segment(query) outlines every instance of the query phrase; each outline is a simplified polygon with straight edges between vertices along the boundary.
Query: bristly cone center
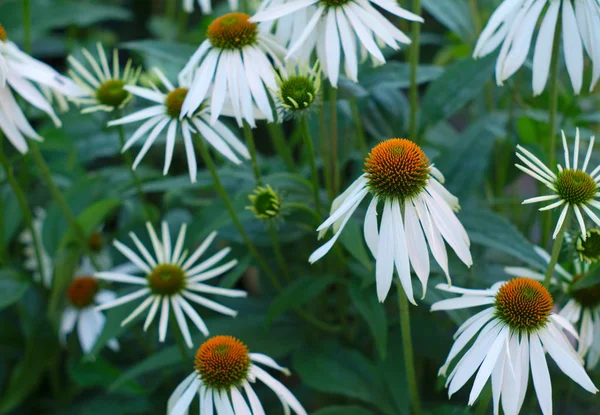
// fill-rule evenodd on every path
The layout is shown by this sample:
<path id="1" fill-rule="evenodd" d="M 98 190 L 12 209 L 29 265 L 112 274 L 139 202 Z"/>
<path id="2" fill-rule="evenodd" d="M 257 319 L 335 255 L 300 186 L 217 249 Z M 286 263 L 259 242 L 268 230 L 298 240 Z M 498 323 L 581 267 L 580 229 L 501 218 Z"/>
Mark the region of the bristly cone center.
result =
<path id="1" fill-rule="evenodd" d="M 513 329 L 522 332 L 530 332 L 545 326 L 550 315 L 553 305 L 553 300 L 548 290 L 540 282 L 527 278 L 514 278 L 503 285 L 496 295 L 495 302 L 496 313 L 497 317 Z"/>
<path id="2" fill-rule="evenodd" d="M 211 389 L 222 390 L 228 390 L 235 386 L 240 386 L 243 381 L 247 379 L 251 363 L 249 355 L 249 351 L 245 344 L 233 337 L 229 336 L 215 336 L 201 345 L 196 354 L 195 359 L 195 369 L 200 376 L 204 384 Z"/>
<path id="3" fill-rule="evenodd" d="M 222 49 L 240 49 L 247 45 L 251 45 L 255 43 L 258 35 L 258 25 L 249 21 L 250 16 L 244 13 L 234 12 L 222 16 L 214 20 L 209 26 L 207 32 L 207 36 L 213 46 Z"/>

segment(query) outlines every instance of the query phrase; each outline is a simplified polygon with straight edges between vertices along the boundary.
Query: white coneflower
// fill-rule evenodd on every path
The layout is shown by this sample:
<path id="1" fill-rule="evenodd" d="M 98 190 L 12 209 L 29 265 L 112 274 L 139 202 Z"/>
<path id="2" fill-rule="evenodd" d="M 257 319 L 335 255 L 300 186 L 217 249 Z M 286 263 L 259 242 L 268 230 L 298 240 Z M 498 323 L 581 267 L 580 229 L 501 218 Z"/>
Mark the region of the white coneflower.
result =
<path id="1" fill-rule="evenodd" d="M 42 232 L 46 216 L 46 211 L 39 207 L 34 210 L 34 216 L 32 221 L 33 229 L 33 233 L 28 229 L 23 231 L 19 237 L 20 242 L 24 244 L 24 256 L 25 254 L 24 268 L 29 271 L 33 272 L 34 280 L 39 283 L 41 283 L 47 288 L 51 287 L 53 276 L 53 263 L 52 259 L 44 247 L 42 240 Z M 36 253 L 36 246 L 42 263 L 40 267 Z"/>
<path id="2" fill-rule="evenodd" d="M 270 6 L 258 12 L 251 21 L 266 22 L 289 16 L 304 26 L 290 26 L 287 21 L 281 21 L 277 24 L 288 24 L 282 31 L 297 30 L 295 36 L 289 35 L 288 58 L 300 51 L 303 55 L 316 49 L 317 56 L 323 67 L 324 73 L 334 87 L 337 87 L 341 63 L 343 59 L 346 76 L 357 83 L 358 71 L 359 51 L 372 57 L 374 64 L 385 64 L 385 59 L 377 43 L 385 44 L 395 50 L 399 49 L 401 44 L 411 44 L 410 39 L 374 7 L 375 5 L 392 14 L 411 21 L 423 22 L 422 18 L 400 7 L 394 0 L 291 0 Z"/>
<path id="3" fill-rule="evenodd" d="M 31 126 L 13 95 L 13 91 L 27 102 L 47 114 L 57 127 L 62 125 L 47 98 L 36 87 L 47 87 L 59 94 L 71 97 L 77 97 L 82 96 L 84 92 L 71 80 L 61 75 L 49 66 L 31 57 L 19 49 L 17 45 L 9 40 L 4 27 L 0 24 L 0 129 L 16 149 L 23 154 L 28 151 L 27 138 L 42 141 L 42 139 Z"/>
<path id="4" fill-rule="evenodd" d="M 534 387 L 542 413 L 546 415 L 552 414 L 552 385 L 545 355 L 546 351 L 563 372 L 586 390 L 595 394 L 598 390 L 584 370 L 581 360 L 562 331 L 566 330 L 575 336 L 577 335 L 571 324 L 552 312 L 553 300 L 547 289 L 537 281 L 527 278 L 516 278 L 506 282 L 500 282 L 485 290 L 464 289 L 443 284 L 436 286 L 441 290 L 461 295 L 460 297 L 440 301 L 432 304 L 432 311 L 461 309 L 487 305 L 489 307 L 473 316 L 460 326 L 454 337 L 455 341 L 444 364 L 440 370 L 440 375 L 445 375 L 453 361 L 462 354 L 446 381 L 450 396 L 460 389 L 476 374 L 469 398 L 469 405 L 474 404 L 490 377 L 493 396 L 493 413 L 498 415 L 500 403 L 505 414 L 518 414 L 524 401 L 528 385 L 530 368 Z"/>
<path id="5" fill-rule="evenodd" d="M 95 272 L 93 267 L 89 258 L 84 258 L 81 266 L 76 273 L 74 278 L 67 291 L 68 304 L 65 309 L 62 316 L 60 326 L 60 340 L 64 345 L 66 342 L 66 336 L 74 330 L 77 324 L 78 337 L 81 347 L 85 354 L 89 354 L 93 348 L 104 327 L 106 319 L 104 315 L 100 311 L 96 310 L 95 306 L 114 300 L 116 296 L 113 292 L 100 288 L 96 279 L 92 276 Z M 115 351 L 119 350 L 119 344 L 117 340 L 113 338 L 108 341 L 107 346 Z"/>
<path id="6" fill-rule="evenodd" d="M 212 14 L 212 7 L 211 0 L 183 0 L 183 9 L 188 13 L 192 13 L 194 10 L 194 3 L 197 2 L 200 7 L 202 14 Z M 228 0 L 228 4 L 231 10 L 234 11 L 238 9 L 239 5 L 239 0 Z"/>
<path id="7" fill-rule="evenodd" d="M 574 274 L 569 272 L 559 265 L 555 265 L 555 277 L 550 281 L 554 284 L 558 285 L 569 299 L 558 314 L 577 327 L 579 335 L 577 352 L 581 358 L 586 358 L 586 365 L 589 370 L 593 369 L 600 360 L 600 300 L 600 284 L 594 285 L 579 289 L 574 289 L 574 284 L 587 276 L 590 268 L 589 264 L 584 258 L 593 258 L 596 262 L 600 257 L 600 231 L 594 229 L 589 231 L 586 239 L 579 237 L 577 243 L 578 249 L 583 258 L 575 258 L 573 262 Z M 543 282 L 545 269 L 533 270 L 522 267 L 506 267 L 505 272 L 510 275 L 518 277 L 529 277 Z M 536 251 L 547 264 L 550 260 L 550 255 L 541 248 L 536 247 Z"/>
<path id="8" fill-rule="evenodd" d="M 320 233 L 333 226 L 335 234 L 332 239 L 313 253 L 309 259 L 312 264 L 323 257 L 333 246 L 348 221 L 363 199 L 372 193 L 373 198 L 367 210 L 364 225 L 364 237 L 371 252 L 376 259 L 376 282 L 379 301 L 384 301 L 390 289 L 395 268 L 409 300 L 414 303 L 410 266 L 414 270 L 422 284 L 424 297 L 430 270 L 429 249 L 450 281 L 445 240 L 467 266 L 471 266 L 470 242 L 467 233 L 453 211 L 459 209 L 458 200 L 443 187 L 444 176 L 431 164 L 421 148 L 409 140 L 392 138 L 375 146 L 366 160 L 365 171 L 344 193 L 333 201 L 330 217 L 317 229 Z M 380 200 L 384 205 L 380 226 L 378 222 L 377 206 Z"/>
<path id="9" fill-rule="evenodd" d="M 197 293 L 218 295 L 230 297 L 246 297 L 246 292 L 240 290 L 228 289 L 213 286 L 203 283 L 232 269 L 238 262 L 234 260 L 213 268 L 220 261 L 230 252 L 231 248 L 224 248 L 214 255 L 200 263 L 196 264 L 201 255 L 206 251 L 216 236 L 216 232 L 211 233 L 189 257 L 183 247 L 187 226 L 183 224 L 173 247 L 167 223 L 162 222 L 162 241 L 158 238 L 154 229 L 149 222 L 146 226 L 152 241 L 154 255 L 153 257 L 133 232 L 129 234 L 142 257 L 120 242 L 115 240 L 114 246 L 137 267 L 136 273 L 143 273 L 145 278 L 120 271 L 95 273 L 95 278 L 111 281 L 133 284 L 142 288 L 96 308 L 100 310 L 111 308 L 145 297 L 144 301 L 122 322 L 123 327 L 142 313 L 149 309 L 144 325 L 144 331 L 152 323 L 160 307 L 159 328 L 159 339 L 162 343 L 166 339 L 169 317 L 169 310 L 172 309 L 177 323 L 187 345 L 190 349 L 193 345 L 185 314 L 204 335 L 208 336 L 209 332 L 203 320 L 188 301 L 195 303 L 225 315 L 236 316 L 237 312 L 231 309 L 197 294 Z"/>
<path id="10" fill-rule="evenodd" d="M 579 131 L 577 128 L 572 164 L 569 155 L 569 151 L 564 131 L 562 136 L 565 166 L 558 164 L 558 172 L 555 173 L 533 154 L 518 144 L 516 156 L 526 165 L 516 164 L 516 167 L 542 183 L 552 191 L 551 195 L 535 197 L 525 200 L 523 204 L 543 202 L 552 202 L 538 210 L 542 211 L 563 207 L 552 238 L 557 236 L 569 211 L 573 209 L 583 236 L 587 233 L 582 211 L 600 227 L 600 219 L 590 208 L 600 208 L 600 203 L 597 199 L 600 195 L 597 182 L 600 181 L 600 164 L 590 173 L 586 172 L 589 163 L 594 142 L 594 136 L 590 139 L 587 152 L 580 169 L 579 166 L 579 150 L 580 138 Z"/>
<path id="11" fill-rule="evenodd" d="M 600 3 L 594 0 L 505 0 L 492 15 L 477 43 L 474 54 L 475 58 L 488 55 L 502 45 L 496 66 L 496 78 L 499 85 L 513 75 L 524 63 L 529 53 L 534 33 L 539 19 L 543 15 L 537 36 L 533 58 L 533 90 L 535 95 L 541 94 L 545 88 L 549 75 L 553 49 L 553 42 L 560 14 L 562 30 L 562 40 L 566 66 L 575 92 L 580 93 L 583 82 L 584 60 L 584 48 L 592 59 L 594 67 L 590 91 L 600 78 Z"/>
<path id="12" fill-rule="evenodd" d="M 242 13 L 229 13 L 214 20 L 208 27 L 207 38 L 193 55 L 181 73 L 185 76 L 194 73 L 193 81 L 182 108 L 181 117 L 189 116 L 195 113 L 209 95 L 212 96 L 210 106 L 211 120 L 213 124 L 224 111 L 225 106 L 230 107 L 240 127 L 244 119 L 250 126 L 255 126 L 255 119 L 265 118 L 270 122 L 274 121 L 273 111 L 269 101 L 269 90 L 276 90 L 276 83 L 273 62 L 280 67 L 285 50 L 272 35 L 261 31 L 258 24 L 249 21 L 250 16 Z"/>
<path id="13" fill-rule="evenodd" d="M 185 415 L 193 400 L 197 394 L 199 398 L 199 409 L 201 414 L 230 415 L 266 414 L 260 400 L 251 385 L 259 381 L 263 383 L 276 394 L 283 406 L 284 414 L 290 414 L 290 408 L 296 415 L 306 415 L 307 413 L 299 402 L 289 390 L 280 382 L 258 365 L 262 365 L 289 375 L 289 370 L 280 366 L 270 357 L 260 353 L 250 353 L 246 345 L 236 338 L 229 336 L 215 336 L 202 344 L 196 353 L 194 371 L 178 385 L 170 397 L 167 407 L 167 415 Z"/>
<path id="14" fill-rule="evenodd" d="M 132 67 L 132 60 L 128 60 L 123 72 L 121 72 L 117 48 L 113 50 L 112 71 L 102 44 L 97 43 L 97 50 L 100 62 L 96 60 L 88 50 L 84 48 L 81 51 L 92 70 L 91 72 L 73 56 L 69 56 L 68 61 L 73 69 L 69 71 L 70 76 L 85 90 L 86 96 L 72 101 L 84 106 L 82 113 L 89 113 L 99 111 L 111 112 L 117 109 L 122 109 L 132 98 L 131 94 L 126 90 L 124 86 L 136 84 L 141 72 L 141 67 L 136 69 Z"/>
<path id="15" fill-rule="evenodd" d="M 192 182 L 196 182 L 197 170 L 197 165 L 192 136 L 197 131 L 220 153 L 235 164 L 241 164 L 236 152 L 246 159 L 250 158 L 247 148 L 224 124 L 217 120 L 210 125 L 210 111 L 208 105 L 201 105 L 196 112 L 188 115 L 181 119 L 179 117 L 183 103 L 189 92 L 189 77 L 180 77 L 180 84 L 176 89 L 160 70 L 155 69 L 155 73 L 160 80 L 167 92 L 163 93 L 157 88 L 150 89 L 133 86 L 126 86 L 125 90 L 138 97 L 154 102 L 156 104 L 115 121 L 109 122 L 109 126 L 121 125 L 145 120 L 125 144 L 122 151 L 126 151 L 141 138 L 148 134 L 146 141 L 133 164 L 134 170 L 161 133 L 167 128 L 165 160 L 163 175 L 167 174 L 171 164 L 177 135 L 181 132 L 186 151 L 190 178 Z"/>

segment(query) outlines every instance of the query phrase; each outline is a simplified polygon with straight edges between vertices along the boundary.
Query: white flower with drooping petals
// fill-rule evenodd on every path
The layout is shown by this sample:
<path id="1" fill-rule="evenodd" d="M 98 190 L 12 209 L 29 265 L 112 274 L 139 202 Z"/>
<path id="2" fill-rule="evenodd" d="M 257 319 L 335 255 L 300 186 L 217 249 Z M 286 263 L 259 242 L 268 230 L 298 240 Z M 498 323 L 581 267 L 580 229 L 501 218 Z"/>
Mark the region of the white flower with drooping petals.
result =
<path id="1" fill-rule="evenodd" d="M 562 135 L 565 166 L 558 164 L 558 173 L 554 173 L 538 158 L 520 145 L 517 146 L 517 156 L 525 165 L 516 164 L 516 167 L 543 184 L 551 190 L 553 194 L 545 196 L 539 196 L 525 200 L 523 204 L 543 202 L 552 202 L 538 210 L 543 211 L 563 207 L 553 234 L 553 240 L 557 236 L 570 210 L 574 212 L 584 238 L 586 234 L 586 227 L 582 211 L 600 227 L 600 219 L 590 208 L 600 209 L 600 203 L 597 199 L 600 195 L 598 184 L 600 180 L 600 164 L 590 173 L 586 172 L 590 159 L 594 143 L 594 136 L 591 137 L 583 163 L 579 169 L 579 148 L 580 140 L 579 129 L 577 129 L 572 164 L 569 155 L 569 151 L 564 131 Z"/>
<path id="2" fill-rule="evenodd" d="M 322 258 L 334 245 L 348 221 L 365 197 L 372 193 L 373 198 L 368 207 L 364 224 L 364 235 L 366 243 L 376 261 L 376 280 L 378 300 L 384 302 L 391 287 L 394 271 L 396 270 L 403 288 L 409 300 L 415 305 L 411 276 L 411 265 L 421 283 L 424 298 L 430 271 L 429 250 L 450 281 L 447 252 L 444 243 L 444 239 L 466 266 L 472 266 L 469 237 L 454 212 L 459 209 L 458 199 L 445 189 L 443 175 L 431 164 L 421 148 L 409 140 L 393 138 L 379 144 L 373 148 L 365 164 L 365 172 L 343 193 L 332 204 L 330 217 L 317 230 L 322 234 L 332 227 L 335 233 L 334 237 L 314 252 L 309 259 L 312 264 Z M 384 203 L 383 214 L 379 226 L 377 208 L 380 201 Z"/>
<path id="3" fill-rule="evenodd" d="M 115 301 L 116 295 L 111 291 L 100 288 L 96 279 L 91 276 L 96 272 L 88 258 L 84 258 L 81 266 L 77 271 L 74 278 L 67 291 L 68 304 L 65 309 L 62 316 L 60 326 L 60 339 L 62 344 L 66 344 L 66 336 L 72 332 L 76 325 L 80 345 L 85 354 L 89 354 L 92 350 L 103 330 L 106 319 L 102 312 L 96 310 L 95 306 L 111 301 Z M 119 351 L 119 344 L 117 340 L 113 338 L 107 342 L 107 346 L 115 351 Z"/>
<path id="4" fill-rule="evenodd" d="M 283 407 L 284 413 L 289 415 L 292 411 L 298 415 L 307 415 L 306 411 L 292 393 L 280 382 L 258 365 L 260 364 L 279 371 L 289 376 L 289 370 L 279 365 L 271 357 L 257 353 L 250 353 L 246 345 L 236 338 L 229 336 L 215 336 L 201 345 L 196 354 L 194 372 L 181 382 L 172 394 L 167 404 L 167 415 L 183 415 L 187 413 L 193 399 L 198 395 L 201 414 L 231 415 L 264 415 L 265 411 L 256 393 L 251 385 L 259 380 L 263 383 L 277 395 Z"/>
<path id="5" fill-rule="evenodd" d="M 241 164 L 236 152 L 245 159 L 250 159 L 250 155 L 246 147 L 225 124 L 217 120 L 211 124 L 209 106 L 204 104 L 194 113 L 179 120 L 182 105 L 189 92 L 190 83 L 187 77 L 181 77 L 177 89 L 159 69 L 154 70 L 167 92 L 164 93 L 155 86 L 151 89 L 128 85 L 124 89 L 134 95 L 156 103 L 154 105 L 122 118 L 108 123 L 109 126 L 122 125 L 145 120 L 125 144 L 122 151 L 126 151 L 141 138 L 148 134 L 146 141 L 134 162 L 132 168 L 136 168 L 160 134 L 167 128 L 167 144 L 163 174 L 167 174 L 171 164 L 177 136 L 180 130 L 185 146 L 190 177 L 192 183 L 196 182 L 197 172 L 197 165 L 192 135 L 199 131 L 201 136 L 221 154 L 235 164 Z"/>
<path id="6" fill-rule="evenodd" d="M 271 96 L 269 90 L 276 90 L 276 80 L 272 60 L 277 67 L 282 67 L 281 60 L 286 52 L 273 36 L 264 32 L 258 24 L 249 21 L 250 16 L 243 13 L 229 13 L 214 20 L 208 27 L 207 38 L 200 46 L 183 69 L 180 76 L 193 76 L 193 81 L 182 107 L 181 118 L 194 114 L 210 94 L 210 106 L 211 122 L 215 123 L 220 116 L 232 113 L 241 127 L 244 119 L 250 126 L 255 127 L 255 120 L 265 118 L 270 122 L 274 121 L 274 112 L 269 100 Z"/>
<path id="7" fill-rule="evenodd" d="M 402 44 L 411 44 L 410 39 L 376 9 L 374 5 L 396 16 L 412 21 L 423 22 L 422 18 L 400 7 L 396 1 L 388 0 L 294 0 L 288 1 L 274 0 L 252 17 L 252 21 L 268 23 L 278 19 L 276 32 L 279 40 L 289 48 L 287 57 L 299 58 L 306 61 L 314 49 L 322 65 L 325 76 L 329 79 L 332 86 L 337 87 L 341 65 L 344 65 L 346 77 L 358 83 L 358 71 L 359 53 L 365 58 L 370 55 L 374 64 L 381 65 L 386 61 L 378 45 L 385 44 L 395 50 L 399 50 Z"/>
<path id="8" fill-rule="evenodd" d="M 27 102 L 48 115 L 57 127 L 61 126 L 61 122 L 55 113 L 49 101 L 38 88 L 47 87 L 59 94 L 70 97 L 79 97 L 84 93 L 76 84 L 69 79 L 61 75 L 51 67 L 33 58 L 19 49 L 17 45 L 9 40 L 4 27 L 0 24 L 0 129 L 12 144 L 20 153 L 24 154 L 28 151 L 27 138 L 39 141 L 44 141 L 31 126 L 13 95 L 13 91 Z"/>
<path id="9" fill-rule="evenodd" d="M 194 12 L 194 5 L 196 1 L 200 7 L 201 12 L 206 15 L 212 13 L 212 7 L 211 0 L 183 0 L 183 8 L 185 12 L 190 13 Z M 239 6 L 239 0 L 228 0 L 229 8 L 233 11 L 237 10 Z"/>
<path id="10" fill-rule="evenodd" d="M 563 372 L 586 390 L 594 394 L 598 391 L 584 369 L 580 358 L 572 347 L 563 330 L 577 337 L 577 333 L 569 322 L 552 312 L 553 302 L 549 292 L 537 281 L 527 278 L 516 278 L 507 282 L 500 282 L 485 290 L 466 289 L 440 284 L 435 288 L 462 296 L 433 303 L 431 311 L 462 309 L 481 306 L 489 306 L 464 322 L 454 335 L 455 341 L 444 364 L 438 373 L 445 376 L 453 361 L 462 355 L 448 376 L 446 384 L 450 396 L 460 389 L 475 375 L 469 399 L 469 405 L 473 405 L 490 378 L 493 397 L 493 414 L 498 415 L 501 403 L 503 412 L 508 415 L 518 414 L 523 404 L 528 385 L 530 369 L 534 387 L 542 413 L 546 415 L 552 415 L 552 385 L 545 355 L 546 351 Z"/>
<path id="11" fill-rule="evenodd" d="M 561 36 L 567 70 L 575 93 L 579 94 L 582 88 L 584 67 L 584 49 L 593 61 L 593 75 L 590 91 L 594 88 L 600 77 L 600 3 L 596 0 L 505 0 L 493 14 L 478 40 L 474 54 L 475 58 L 486 56 L 502 45 L 496 65 L 496 79 L 499 86 L 510 77 L 525 63 L 530 50 L 533 36 L 542 15 L 533 55 L 533 90 L 535 95 L 542 94 L 549 78 L 553 49 L 553 41 L 558 25 L 562 27 Z"/>
<path id="12" fill-rule="evenodd" d="M 93 276 L 99 279 L 130 284 L 142 287 L 129 294 L 107 303 L 98 306 L 97 310 L 109 309 L 142 298 L 146 299 L 121 323 L 124 326 L 149 309 L 144 325 L 145 332 L 155 318 L 160 306 L 159 329 L 159 341 L 165 342 L 171 308 L 178 326 L 188 347 L 193 347 L 190 331 L 186 319 L 186 315 L 204 335 L 208 336 L 209 332 L 203 320 L 188 301 L 195 303 L 219 313 L 235 317 L 238 312 L 197 294 L 211 294 L 229 297 L 246 297 L 245 291 L 217 287 L 203 283 L 230 270 L 238 264 L 236 259 L 215 267 L 232 249 L 224 248 L 203 262 L 196 264 L 201 255 L 206 251 L 216 236 L 216 232 L 211 233 L 189 257 L 183 249 L 187 226 L 183 224 L 173 247 L 167 222 L 162 222 L 162 240 L 160 240 L 151 224 L 146 224 L 154 251 L 153 257 L 133 232 L 129 234 L 142 257 L 118 240 L 112 244 L 129 260 L 134 267 L 131 271 L 114 270 L 110 272 L 98 272 Z M 144 277 L 134 275 L 143 273 Z"/>

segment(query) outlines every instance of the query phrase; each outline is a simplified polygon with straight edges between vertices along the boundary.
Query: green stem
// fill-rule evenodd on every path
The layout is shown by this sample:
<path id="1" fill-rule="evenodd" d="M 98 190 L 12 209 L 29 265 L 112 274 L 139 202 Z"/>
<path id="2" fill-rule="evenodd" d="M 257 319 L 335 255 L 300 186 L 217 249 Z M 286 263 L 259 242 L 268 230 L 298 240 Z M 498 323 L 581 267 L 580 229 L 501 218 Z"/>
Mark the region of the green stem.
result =
<path id="1" fill-rule="evenodd" d="M 251 126 L 244 120 L 243 127 L 245 140 L 251 157 L 251 163 L 253 171 L 257 184 L 260 185 L 262 184 L 262 179 L 258 162 L 257 156 L 257 152 Z"/>
<path id="2" fill-rule="evenodd" d="M 308 120 L 306 116 L 302 116 L 300 120 L 300 125 L 302 132 L 302 134 L 308 155 L 309 164 L 310 164 L 312 180 L 313 190 L 313 197 L 314 195 L 316 209 L 319 216 L 322 214 L 322 208 L 320 199 L 319 194 L 319 176 L 316 161 L 315 153 L 312 138 L 310 134 L 310 128 L 309 130 Z"/>
<path id="3" fill-rule="evenodd" d="M 275 123 L 268 123 L 267 128 L 271 138 L 274 147 L 277 152 L 281 157 L 289 171 L 295 172 L 297 171 L 293 157 L 288 144 L 285 140 L 284 133 L 281 124 Z"/>
<path id="4" fill-rule="evenodd" d="M 410 110 L 409 133 L 409 137 L 413 142 L 418 143 L 418 84 L 417 80 L 419 60 L 420 50 L 420 37 L 421 23 L 417 22 L 412 22 L 412 45 L 410 51 L 410 96 Z M 413 0 L 413 13 L 421 16 L 421 0 Z"/>
<path id="5" fill-rule="evenodd" d="M 476 35 L 480 34 L 482 30 L 482 23 L 477 2 L 477 0 L 469 0 L 469 4 L 475 28 Z"/>
<path id="6" fill-rule="evenodd" d="M 290 209 L 294 209 L 304 211 L 308 213 L 315 219 L 315 223 L 317 226 L 321 224 L 322 220 L 322 218 L 320 214 L 319 214 L 314 210 L 308 206 L 304 204 L 296 202 L 285 202 L 285 207 Z"/>
<path id="7" fill-rule="evenodd" d="M 40 277 L 44 282 L 44 273 L 42 261 L 41 250 L 39 244 L 39 239 L 36 231 L 33 225 L 33 216 L 31 210 L 29 209 L 25 195 L 14 175 L 14 170 L 12 166 L 3 151 L 2 146 L 2 136 L 0 133 L 0 162 L 3 166 L 6 172 L 7 178 L 16 196 L 22 212 L 27 228 L 31 234 L 34 251 L 39 270 Z"/>
<path id="8" fill-rule="evenodd" d="M 146 219 L 152 223 L 154 222 L 152 213 L 144 202 L 145 202 L 145 194 L 144 194 L 141 181 L 135 170 L 133 170 L 133 160 L 129 151 L 123 151 L 123 158 L 131 173 L 132 178 L 142 205 Z M 121 125 L 118 126 L 119 137 L 121 148 L 124 148 L 125 144 L 125 134 L 124 127 Z M 118 113 L 114 116 L 116 120 L 122 116 Z"/>
<path id="9" fill-rule="evenodd" d="M 178 0 L 167 0 L 166 7 L 166 16 L 170 22 L 175 23 L 176 23 L 176 19 L 177 5 Z"/>
<path id="10" fill-rule="evenodd" d="M 78 239 L 84 252 L 88 255 L 95 269 L 99 270 L 101 268 L 96 261 L 89 245 L 89 241 L 85 234 L 84 230 L 71 210 L 58 187 L 53 180 L 50 170 L 41 153 L 36 142 L 30 140 L 30 148 L 32 156 L 37 165 L 44 180 L 49 189 L 52 196 L 73 230 L 77 239 Z"/>
<path id="11" fill-rule="evenodd" d="M 243 240 L 247 248 L 265 274 L 266 274 L 271 281 L 272 285 L 279 291 L 283 288 L 277 277 L 269 267 L 248 236 L 222 184 L 212 157 L 210 154 L 202 137 L 198 135 L 198 139 L 195 142 L 200 151 L 206 165 L 210 172 L 217 191 L 220 195 L 232 219 L 233 223 Z"/>
<path id="12" fill-rule="evenodd" d="M 565 230 L 568 222 L 568 218 L 569 217 L 565 218 L 556 238 L 554 242 L 552 250 L 551 257 L 545 276 L 544 281 L 544 287 L 549 288 L 552 276 L 554 272 L 561 250 L 563 243 Z"/>
<path id="13" fill-rule="evenodd" d="M 368 153 L 368 147 L 366 138 L 358 106 L 356 99 L 351 99 L 350 103 L 352 114 L 355 126 L 358 140 L 358 145 L 359 149 L 364 157 L 366 157 Z"/>
<path id="14" fill-rule="evenodd" d="M 291 281 L 291 275 L 284 256 L 282 252 L 281 245 L 278 234 L 273 221 L 269 221 L 267 225 L 269 235 L 271 239 L 276 259 L 280 267 L 286 281 L 289 282 Z"/>
<path id="15" fill-rule="evenodd" d="M 403 340 L 404 358 L 409 391 L 413 412 L 415 415 L 419 415 L 422 413 L 420 401 L 418 392 L 413 350 L 412 341 L 410 322 L 410 314 L 408 299 L 400 283 L 398 283 L 397 286 L 399 306 L 401 331 Z"/>
<path id="16" fill-rule="evenodd" d="M 337 89 L 331 86 L 330 91 L 330 108 L 331 118 L 330 123 L 331 127 L 330 144 L 330 157 L 332 180 L 332 191 L 334 195 L 338 194 L 340 185 L 340 176 L 338 154 L 338 131 L 337 108 Z"/>
<path id="17" fill-rule="evenodd" d="M 24 48 L 26 52 L 30 54 L 32 51 L 32 44 L 31 21 L 31 7 L 30 0 L 23 0 L 23 13 L 24 35 Z"/>
<path id="18" fill-rule="evenodd" d="M 558 103 L 558 76 L 560 48 L 560 18 L 559 23 L 556 29 L 554 39 L 551 63 L 549 93 L 549 135 L 547 152 L 548 152 L 548 164 L 552 169 L 556 164 L 556 137 L 557 139 L 556 123 Z M 551 229 L 551 211 L 548 212 L 542 216 L 542 240 L 546 241 L 550 235 Z"/>
<path id="19" fill-rule="evenodd" d="M 329 160 L 329 152 L 330 154 L 327 123 L 325 101 L 325 95 L 326 88 L 323 88 L 322 93 L 323 106 L 319 112 L 320 117 L 319 119 L 320 123 L 321 146 L 320 151 L 324 169 L 325 183 L 330 203 L 334 198 L 334 194 L 332 186 L 331 171 Z"/>
<path id="20" fill-rule="evenodd" d="M 175 333 L 176 341 L 179 350 L 184 363 L 188 363 L 190 361 L 189 350 L 186 344 L 182 333 L 180 328 L 174 315 L 174 311 L 170 309 L 169 315 L 170 323 Z"/>

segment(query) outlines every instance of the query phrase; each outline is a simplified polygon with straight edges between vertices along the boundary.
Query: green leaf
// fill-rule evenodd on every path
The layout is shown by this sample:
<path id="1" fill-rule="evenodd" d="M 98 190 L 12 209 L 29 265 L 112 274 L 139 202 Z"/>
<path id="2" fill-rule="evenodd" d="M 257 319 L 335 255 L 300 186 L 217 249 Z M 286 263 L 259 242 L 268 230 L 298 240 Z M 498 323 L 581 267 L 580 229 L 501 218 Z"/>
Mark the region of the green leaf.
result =
<path id="1" fill-rule="evenodd" d="M 272 302 L 267 314 L 266 319 L 267 324 L 269 324 L 282 314 L 290 309 L 298 307 L 306 303 L 315 298 L 329 286 L 334 282 L 333 278 L 328 276 L 308 277 L 300 277 L 285 288 Z"/>
<path id="2" fill-rule="evenodd" d="M 350 296 L 354 304 L 367 324 L 375 340 L 379 354 L 382 359 L 386 359 L 387 349 L 387 334 L 388 332 L 387 319 L 383 305 L 379 303 L 371 286 L 368 290 L 361 290 L 357 281 L 353 281 L 349 287 Z"/>
<path id="3" fill-rule="evenodd" d="M 15 195 L 11 187 L 5 186 L 7 187 L 1 189 L 0 194 L 0 202 L 2 205 L 0 209 L 0 214 L 4 216 L 1 218 L 3 229 L 3 234 L 1 234 L 3 239 L 0 244 L 6 246 L 12 239 L 21 224 L 23 217 L 21 208 Z"/>
<path id="4" fill-rule="evenodd" d="M 100 352 L 106 345 L 110 339 L 119 337 L 123 332 L 127 330 L 127 327 L 122 327 L 121 322 L 126 319 L 129 314 L 139 305 L 139 302 L 133 301 L 105 311 L 106 321 L 102 331 L 89 355 L 92 356 L 98 356 Z M 142 317 L 140 316 L 129 324 L 135 324 L 135 321 L 140 319 Z"/>
<path id="5" fill-rule="evenodd" d="M 0 272 L 0 293 L 3 293 L 0 297 L 0 310 L 1 310 L 15 303 L 21 299 L 31 284 L 29 280 L 25 275 L 19 274 L 12 270 L 8 269 L 2 269 Z"/>
<path id="6" fill-rule="evenodd" d="M 469 7 L 466 0 L 447 0 L 443 1 L 435 0 L 422 0 L 423 8 L 437 20 L 458 36 L 464 41 L 469 41 L 475 38 L 476 34 L 475 27 Z"/>
<path id="7" fill-rule="evenodd" d="M 312 415 L 374 415 L 370 410 L 365 409 L 358 406 L 333 406 L 324 408 L 312 413 Z"/>
<path id="8" fill-rule="evenodd" d="M 82 360 L 77 362 L 73 362 L 68 366 L 69 372 L 74 381 L 80 386 L 85 388 L 89 388 L 98 386 L 103 387 L 107 387 L 120 376 L 121 370 L 103 358 L 101 357 L 94 360 Z M 144 394 L 144 389 L 134 382 L 130 381 L 123 384 L 117 391 L 121 393 L 132 394 Z"/>
<path id="9" fill-rule="evenodd" d="M 367 250 L 362 232 L 361 227 L 356 220 L 350 219 L 346 225 L 340 237 L 340 242 L 352 256 L 369 270 L 373 270 L 373 264 L 371 255 Z"/>
<path id="10" fill-rule="evenodd" d="M 141 53 L 149 57 L 174 64 L 184 66 L 195 51 L 197 49 L 193 46 L 177 42 L 147 39 L 122 43 L 121 47 Z"/>
<path id="11" fill-rule="evenodd" d="M 461 221 L 466 229 L 472 242 L 478 244 L 500 251 L 539 269 L 544 269 L 547 265 L 535 251 L 533 246 L 517 229 L 514 225 L 504 218 L 490 211 L 470 209 L 462 213 L 460 216 Z"/>
<path id="12" fill-rule="evenodd" d="M 108 215 L 122 203 L 119 199 L 105 199 L 97 202 L 86 208 L 77 218 L 78 222 L 81 226 L 85 235 L 90 235 L 104 222 Z M 76 240 L 75 233 L 71 228 L 64 236 L 63 244 L 71 240 Z"/>
<path id="13" fill-rule="evenodd" d="M 420 126 L 422 130 L 450 117 L 458 111 L 467 103 L 479 94 L 486 82 L 490 80 L 494 73 L 495 55 L 491 55 L 484 58 L 476 60 L 469 57 L 456 62 L 447 67 L 443 75 L 438 78 L 430 85 L 425 94 L 422 102 Z"/>
<path id="14" fill-rule="evenodd" d="M 411 70 L 410 64 L 404 63 L 397 61 L 391 61 L 382 66 L 379 66 L 365 74 L 361 75 L 361 86 L 369 90 L 376 88 L 389 88 L 393 89 L 408 88 L 411 84 L 410 78 Z M 441 76 L 444 72 L 444 68 L 434 65 L 419 65 L 417 75 L 417 84 L 421 85 L 432 81 Z"/>

